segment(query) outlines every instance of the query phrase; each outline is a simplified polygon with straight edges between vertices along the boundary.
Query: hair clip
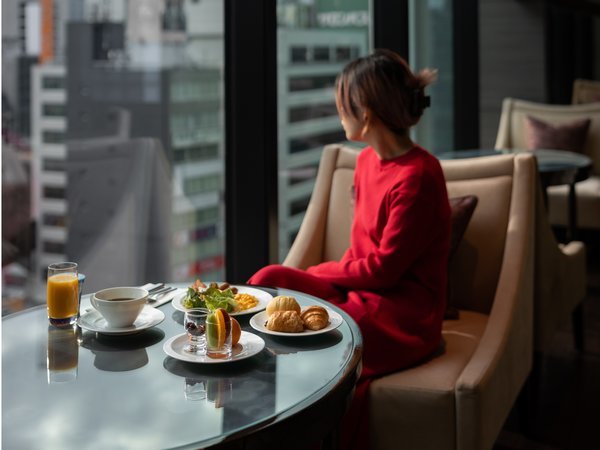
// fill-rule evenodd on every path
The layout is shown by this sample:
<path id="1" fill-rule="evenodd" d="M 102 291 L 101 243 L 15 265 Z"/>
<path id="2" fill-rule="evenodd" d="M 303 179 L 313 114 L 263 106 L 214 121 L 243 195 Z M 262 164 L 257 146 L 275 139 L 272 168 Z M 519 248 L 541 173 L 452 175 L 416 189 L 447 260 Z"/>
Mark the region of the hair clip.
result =
<path id="1" fill-rule="evenodd" d="M 422 89 L 412 89 L 411 113 L 412 116 L 418 116 L 422 114 L 424 109 L 431 105 L 431 100 L 430 96 L 423 95 Z"/>
<path id="2" fill-rule="evenodd" d="M 423 109 L 424 109 L 431 106 L 431 98 L 428 94 L 427 96 L 423 96 L 422 105 Z"/>

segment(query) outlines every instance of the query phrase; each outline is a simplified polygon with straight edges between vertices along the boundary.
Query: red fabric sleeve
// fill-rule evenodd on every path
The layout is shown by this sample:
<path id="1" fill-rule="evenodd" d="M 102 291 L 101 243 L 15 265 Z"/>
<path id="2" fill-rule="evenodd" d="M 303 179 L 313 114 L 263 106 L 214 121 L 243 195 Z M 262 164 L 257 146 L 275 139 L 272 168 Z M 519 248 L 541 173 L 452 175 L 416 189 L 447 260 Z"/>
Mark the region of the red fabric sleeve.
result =
<path id="1" fill-rule="evenodd" d="M 341 287 L 359 290 L 380 290 L 395 286 L 408 269 L 440 231 L 436 226 L 436 200 L 431 189 L 422 191 L 421 187 L 426 185 L 420 178 L 416 177 L 397 186 L 390 194 L 389 219 L 383 231 L 381 241 L 375 251 L 362 258 L 354 258 L 349 250 L 340 261 L 329 261 L 308 268 L 307 271 Z"/>

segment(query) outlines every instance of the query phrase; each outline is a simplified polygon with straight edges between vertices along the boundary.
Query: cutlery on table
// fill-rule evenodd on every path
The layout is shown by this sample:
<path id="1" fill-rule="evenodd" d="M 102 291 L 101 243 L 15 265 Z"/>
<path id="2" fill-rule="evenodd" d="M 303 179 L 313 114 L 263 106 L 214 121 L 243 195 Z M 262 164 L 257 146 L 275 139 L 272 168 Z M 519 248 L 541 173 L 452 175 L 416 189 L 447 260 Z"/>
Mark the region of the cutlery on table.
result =
<path id="1" fill-rule="evenodd" d="M 155 302 L 163 297 L 167 294 L 177 289 L 176 287 L 166 287 L 164 288 L 156 291 L 151 294 L 148 298 L 148 303 L 152 303 Z"/>

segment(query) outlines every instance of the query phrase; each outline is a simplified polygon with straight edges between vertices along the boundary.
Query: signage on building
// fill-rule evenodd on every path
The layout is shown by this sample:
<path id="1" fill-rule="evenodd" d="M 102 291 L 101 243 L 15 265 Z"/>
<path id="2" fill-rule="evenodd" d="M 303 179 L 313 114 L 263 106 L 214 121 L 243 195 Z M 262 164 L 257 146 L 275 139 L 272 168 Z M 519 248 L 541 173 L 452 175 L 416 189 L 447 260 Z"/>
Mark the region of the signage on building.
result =
<path id="1" fill-rule="evenodd" d="M 326 28 L 354 28 L 359 27 L 361 28 L 369 26 L 369 21 L 368 2 L 364 0 L 318 0 L 316 3 L 316 18 L 319 27 Z"/>

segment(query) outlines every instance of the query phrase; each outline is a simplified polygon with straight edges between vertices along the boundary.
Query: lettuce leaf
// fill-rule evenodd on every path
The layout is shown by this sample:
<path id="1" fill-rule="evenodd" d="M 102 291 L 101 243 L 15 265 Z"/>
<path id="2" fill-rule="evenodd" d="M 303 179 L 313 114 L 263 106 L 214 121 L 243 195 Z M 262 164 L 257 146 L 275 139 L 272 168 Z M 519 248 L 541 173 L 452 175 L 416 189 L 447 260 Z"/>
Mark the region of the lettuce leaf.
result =
<path id="1" fill-rule="evenodd" d="M 201 294 L 194 289 L 193 287 L 189 287 L 186 295 L 181 304 L 186 308 L 190 309 L 191 308 L 207 308 L 206 304 Z"/>
<path id="2" fill-rule="evenodd" d="M 229 288 L 222 291 L 216 287 L 210 287 L 201 295 L 204 301 L 207 308 L 212 311 L 216 310 L 218 308 L 223 308 L 228 312 L 232 312 L 237 305 L 233 291 Z"/>

